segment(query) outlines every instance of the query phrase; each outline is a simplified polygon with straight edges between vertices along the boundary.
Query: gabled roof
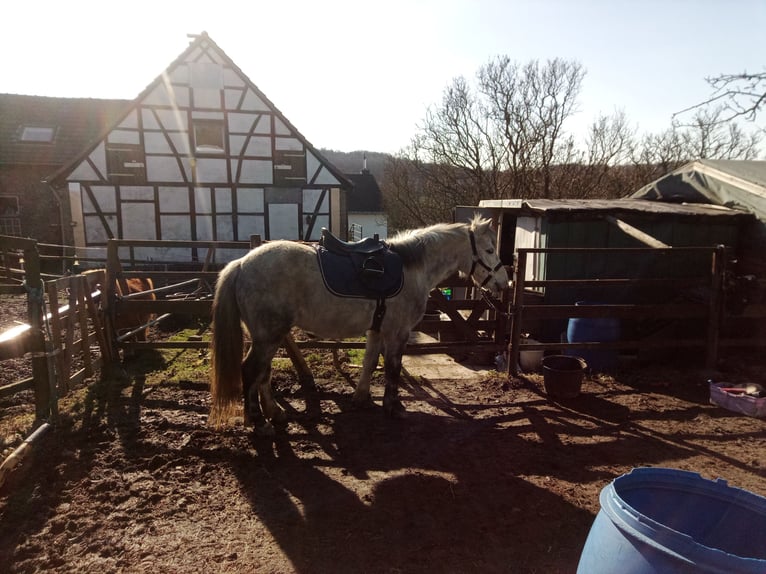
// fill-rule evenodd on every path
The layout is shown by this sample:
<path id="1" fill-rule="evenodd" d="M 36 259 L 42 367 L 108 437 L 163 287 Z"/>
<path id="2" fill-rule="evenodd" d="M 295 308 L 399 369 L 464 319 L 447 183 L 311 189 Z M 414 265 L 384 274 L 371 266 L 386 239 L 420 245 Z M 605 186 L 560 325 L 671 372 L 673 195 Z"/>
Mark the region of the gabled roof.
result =
<path id="1" fill-rule="evenodd" d="M 367 169 L 363 169 L 360 173 L 346 175 L 353 182 L 354 188 L 347 196 L 347 211 L 353 213 L 383 212 L 382 193 L 375 177 Z"/>
<path id="2" fill-rule="evenodd" d="M 346 188 L 352 187 L 351 181 L 315 148 L 249 78 L 203 30 L 189 45 L 154 81 L 150 83 L 124 111 L 124 112 L 107 126 L 94 141 L 77 156 L 48 178 L 54 185 L 61 184 L 68 174 L 81 162 L 88 156 L 99 143 L 112 129 L 118 125 L 154 90 L 163 83 L 165 78 L 170 76 L 173 69 L 185 62 L 188 56 L 197 49 L 209 47 L 216 51 L 221 60 L 233 69 L 255 93 L 295 135 L 327 168 L 338 181 Z"/>
<path id="3" fill-rule="evenodd" d="M 697 160 L 684 165 L 638 190 L 630 197 L 635 198 L 674 203 L 707 203 L 749 211 L 761 220 L 766 222 L 766 161 L 724 160 Z"/>
<path id="4" fill-rule="evenodd" d="M 0 165 L 32 165 L 45 166 L 52 170 L 66 164 L 119 117 L 129 104 L 130 100 L 77 98 L 59 98 L 12 94 L 0 94 Z M 21 136 L 25 127 L 42 128 L 53 128 L 54 135 L 51 143 L 22 141 Z"/>

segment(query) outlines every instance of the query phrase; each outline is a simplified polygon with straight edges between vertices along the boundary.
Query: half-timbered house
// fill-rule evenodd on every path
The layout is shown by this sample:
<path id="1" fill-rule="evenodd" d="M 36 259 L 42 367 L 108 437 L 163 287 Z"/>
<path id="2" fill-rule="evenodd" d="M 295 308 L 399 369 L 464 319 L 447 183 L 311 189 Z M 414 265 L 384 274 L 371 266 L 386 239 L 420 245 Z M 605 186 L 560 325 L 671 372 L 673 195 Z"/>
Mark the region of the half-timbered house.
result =
<path id="1" fill-rule="evenodd" d="M 246 240 L 256 233 L 265 239 L 317 240 L 323 226 L 345 238 L 347 229 L 346 194 L 353 184 L 312 145 L 206 33 L 194 36 L 188 48 L 134 100 L 122 116 L 78 156 L 51 177 L 49 183 L 69 196 L 75 247 L 104 248 L 109 238 L 173 240 Z M 178 251 L 144 248 L 138 257 L 150 261 L 177 261 L 189 255 Z"/>

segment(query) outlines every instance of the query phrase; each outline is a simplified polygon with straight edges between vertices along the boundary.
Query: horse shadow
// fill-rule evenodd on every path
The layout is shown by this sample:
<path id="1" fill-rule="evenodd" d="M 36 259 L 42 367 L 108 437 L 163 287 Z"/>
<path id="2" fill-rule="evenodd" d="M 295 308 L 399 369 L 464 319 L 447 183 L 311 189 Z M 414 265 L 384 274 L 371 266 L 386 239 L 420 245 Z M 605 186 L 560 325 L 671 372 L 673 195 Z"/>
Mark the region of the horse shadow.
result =
<path id="1" fill-rule="evenodd" d="M 357 416 L 352 411 L 336 414 L 331 434 L 337 445 L 335 458 L 301 456 L 303 446 L 288 435 L 279 435 L 272 441 L 252 438 L 257 457 L 231 460 L 231 466 L 253 511 L 268 529 L 297 572 L 428 572 L 454 564 L 472 563 L 477 571 L 499 571 L 498 564 L 516 565 L 515 572 L 532 571 L 541 560 L 531 557 L 529 544 L 513 544 L 514 533 L 523 532 L 535 521 L 535 531 L 544 531 L 547 521 L 552 521 L 550 538 L 534 541 L 534 546 L 554 546 L 543 561 L 551 571 L 568 571 L 577 560 L 593 515 L 543 488 L 517 476 L 510 452 L 517 439 L 509 435 L 505 441 L 509 456 L 496 459 L 495 443 L 481 445 L 491 427 L 440 415 L 413 412 L 404 423 L 375 416 Z M 338 475 L 353 478 L 352 483 L 336 479 Z M 258 471 L 258 462 L 267 472 Z M 492 467 L 485 465 L 492 458 Z"/>

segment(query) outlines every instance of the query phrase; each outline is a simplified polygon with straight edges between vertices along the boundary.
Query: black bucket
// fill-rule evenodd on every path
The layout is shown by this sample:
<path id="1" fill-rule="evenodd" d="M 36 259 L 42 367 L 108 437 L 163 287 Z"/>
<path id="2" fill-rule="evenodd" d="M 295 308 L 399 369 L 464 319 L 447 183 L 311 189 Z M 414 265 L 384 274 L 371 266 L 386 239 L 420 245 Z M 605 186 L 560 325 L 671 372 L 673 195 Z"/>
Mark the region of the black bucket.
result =
<path id="1" fill-rule="evenodd" d="M 549 396 L 557 398 L 572 398 L 577 397 L 580 393 L 584 374 L 587 364 L 582 358 L 568 355 L 551 355 L 543 358 L 542 363 L 543 367 L 544 383 L 545 391 Z"/>

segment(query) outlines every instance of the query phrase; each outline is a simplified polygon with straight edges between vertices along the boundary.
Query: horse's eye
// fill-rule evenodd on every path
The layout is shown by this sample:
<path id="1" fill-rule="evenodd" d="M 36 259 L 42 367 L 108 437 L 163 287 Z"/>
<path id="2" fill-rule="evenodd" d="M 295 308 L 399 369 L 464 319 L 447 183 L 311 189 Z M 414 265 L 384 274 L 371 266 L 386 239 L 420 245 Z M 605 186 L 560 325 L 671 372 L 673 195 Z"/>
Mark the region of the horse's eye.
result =
<path id="1" fill-rule="evenodd" d="M 489 254 L 493 254 L 494 253 L 494 249 L 490 248 L 485 251 Z"/>

